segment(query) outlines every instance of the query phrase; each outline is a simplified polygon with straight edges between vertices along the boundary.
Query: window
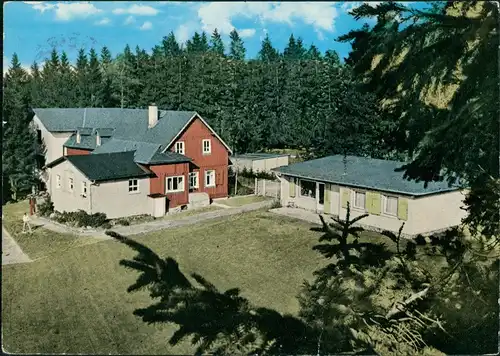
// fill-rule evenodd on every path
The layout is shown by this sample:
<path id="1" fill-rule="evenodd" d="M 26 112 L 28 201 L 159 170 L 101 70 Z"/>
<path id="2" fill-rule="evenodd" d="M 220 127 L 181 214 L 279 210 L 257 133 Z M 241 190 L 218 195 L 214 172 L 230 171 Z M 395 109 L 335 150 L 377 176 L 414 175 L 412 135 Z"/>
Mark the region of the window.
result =
<path id="1" fill-rule="evenodd" d="M 166 177 L 166 192 L 169 193 L 176 192 L 180 192 L 184 191 L 184 176 L 178 176 L 174 177 Z"/>
<path id="2" fill-rule="evenodd" d="M 354 191 L 354 198 L 353 207 L 358 209 L 362 209 L 365 210 L 365 194 L 364 192 Z"/>
<path id="3" fill-rule="evenodd" d="M 210 139 L 205 139 L 202 141 L 203 149 L 203 154 L 210 154 L 211 152 L 211 143 Z"/>
<path id="4" fill-rule="evenodd" d="M 185 150 L 184 149 L 185 146 L 183 141 L 182 141 L 175 143 L 175 152 L 179 153 L 180 154 L 184 154 Z"/>
<path id="5" fill-rule="evenodd" d="M 130 193 L 137 192 L 139 192 L 138 184 L 138 180 L 136 179 L 130 179 L 129 181 L 129 185 L 128 190 Z"/>
<path id="6" fill-rule="evenodd" d="M 198 182 L 198 172 L 193 172 L 189 173 L 189 188 L 191 189 L 195 189 L 199 187 Z"/>
<path id="7" fill-rule="evenodd" d="M 300 195 L 304 197 L 316 198 L 316 183 L 312 181 L 302 180 L 300 180 Z"/>
<path id="8" fill-rule="evenodd" d="M 87 195 L 87 186 L 86 182 L 82 182 L 81 187 L 81 193 L 82 197 L 86 197 Z"/>
<path id="9" fill-rule="evenodd" d="M 68 187 L 70 192 L 73 192 L 74 188 L 74 180 L 73 178 L 69 178 L 68 181 Z"/>
<path id="10" fill-rule="evenodd" d="M 398 199 L 397 197 L 389 196 L 384 196 L 383 198 L 384 202 L 383 207 L 384 205 L 384 211 L 383 209 L 384 214 L 395 216 L 397 216 L 398 204 Z"/>
<path id="11" fill-rule="evenodd" d="M 56 175 L 56 186 L 57 188 L 61 188 L 61 177 L 60 175 Z"/>
<path id="12" fill-rule="evenodd" d="M 214 187 L 215 185 L 215 170 L 207 170 L 209 171 L 205 171 L 205 187 Z"/>

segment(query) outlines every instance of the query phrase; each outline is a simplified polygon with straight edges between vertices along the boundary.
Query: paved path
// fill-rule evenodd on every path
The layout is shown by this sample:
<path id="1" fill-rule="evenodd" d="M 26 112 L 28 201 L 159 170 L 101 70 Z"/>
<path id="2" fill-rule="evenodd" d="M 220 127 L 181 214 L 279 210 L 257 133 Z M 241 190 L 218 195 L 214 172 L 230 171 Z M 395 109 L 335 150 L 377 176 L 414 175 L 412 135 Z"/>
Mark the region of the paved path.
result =
<path id="1" fill-rule="evenodd" d="M 302 209 L 294 208 L 283 207 L 281 208 L 271 209 L 270 212 L 277 214 L 286 216 L 302 220 L 321 225 L 321 221 L 319 217 L 319 214 Z M 328 217 L 325 221 L 329 221 Z"/>
<path id="2" fill-rule="evenodd" d="M 2 227 L 2 265 L 32 262 L 32 260 L 24 253 L 20 247 L 3 226 Z"/>
<path id="3" fill-rule="evenodd" d="M 243 206 L 206 212 L 174 220 L 163 219 L 159 219 L 146 223 L 127 226 L 115 226 L 110 229 L 120 234 L 128 236 L 157 231 L 172 228 L 196 224 L 203 221 L 219 218 L 270 207 L 273 203 L 273 200 L 267 200 L 265 201 L 249 204 Z M 84 236 L 94 237 L 104 239 L 112 239 L 101 231 L 81 232 L 75 229 L 71 229 L 63 225 L 55 223 L 43 218 L 38 218 L 33 220 L 34 224 L 39 225 L 49 230 L 62 233 L 69 233 Z"/>

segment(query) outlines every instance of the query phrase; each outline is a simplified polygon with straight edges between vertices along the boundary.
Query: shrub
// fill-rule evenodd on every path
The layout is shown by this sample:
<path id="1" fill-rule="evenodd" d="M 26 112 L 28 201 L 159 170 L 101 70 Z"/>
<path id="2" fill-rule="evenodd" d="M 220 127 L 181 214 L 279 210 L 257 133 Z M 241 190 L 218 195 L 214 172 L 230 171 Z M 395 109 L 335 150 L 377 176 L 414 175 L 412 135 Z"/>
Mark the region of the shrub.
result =
<path id="1" fill-rule="evenodd" d="M 130 224 L 130 222 L 126 219 L 119 219 L 115 222 L 118 224 L 125 226 L 129 226 Z"/>
<path id="2" fill-rule="evenodd" d="M 282 206 L 282 205 L 280 200 L 274 200 L 270 208 L 270 209 L 274 209 L 281 208 Z"/>
<path id="3" fill-rule="evenodd" d="M 76 212 L 67 212 L 65 211 L 61 213 L 57 212 L 56 217 L 55 215 L 54 220 L 60 223 L 68 224 L 73 225 L 79 227 L 84 227 L 88 226 L 95 227 L 100 227 L 107 223 L 107 218 L 106 214 L 102 213 L 97 213 L 90 215 L 81 209 Z"/>
<path id="4" fill-rule="evenodd" d="M 46 217 L 51 215 L 54 211 L 54 205 L 50 198 L 50 196 L 46 198 L 45 199 L 41 204 L 37 205 L 37 208 L 40 215 Z"/>

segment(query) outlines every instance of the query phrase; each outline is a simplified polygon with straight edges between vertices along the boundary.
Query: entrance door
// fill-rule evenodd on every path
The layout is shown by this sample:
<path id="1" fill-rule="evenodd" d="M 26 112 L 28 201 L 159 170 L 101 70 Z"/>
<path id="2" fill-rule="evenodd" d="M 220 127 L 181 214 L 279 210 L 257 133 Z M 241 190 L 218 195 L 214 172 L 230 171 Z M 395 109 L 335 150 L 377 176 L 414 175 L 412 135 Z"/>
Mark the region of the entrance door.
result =
<path id="1" fill-rule="evenodd" d="M 319 194 L 318 195 L 317 208 L 318 210 L 323 211 L 324 209 L 324 200 L 325 188 L 325 184 L 321 183 L 318 183 Z"/>

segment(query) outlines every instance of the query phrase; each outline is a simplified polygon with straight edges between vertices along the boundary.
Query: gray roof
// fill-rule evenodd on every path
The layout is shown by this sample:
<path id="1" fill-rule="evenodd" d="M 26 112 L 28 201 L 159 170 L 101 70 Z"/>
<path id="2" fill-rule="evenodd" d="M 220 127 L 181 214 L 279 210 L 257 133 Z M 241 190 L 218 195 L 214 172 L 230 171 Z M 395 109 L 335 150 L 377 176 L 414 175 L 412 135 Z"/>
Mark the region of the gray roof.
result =
<path id="1" fill-rule="evenodd" d="M 134 161 L 139 163 L 146 164 L 190 162 L 189 158 L 183 155 L 169 151 L 164 153 L 160 152 L 162 145 L 144 142 L 126 140 L 122 140 L 113 138 L 107 142 L 96 148 L 91 154 L 97 154 L 119 152 L 135 151 L 134 157 Z"/>
<path id="2" fill-rule="evenodd" d="M 64 146 L 72 148 L 89 149 L 95 149 L 94 154 L 115 152 L 136 151 L 135 156 L 136 162 L 156 164 L 174 162 L 185 162 L 190 160 L 185 156 L 169 153 L 162 154 L 161 151 L 172 141 L 195 114 L 191 111 L 172 111 L 158 110 L 159 120 L 153 128 L 148 128 L 148 109 L 92 108 L 64 108 L 44 109 L 36 108 L 32 110 L 47 129 L 52 132 L 74 132 L 81 129 L 81 138 L 80 143 L 76 143 L 76 135 L 74 134 L 67 140 Z M 101 137 L 101 146 L 96 148 L 96 136 L 97 132 Z"/>
<path id="3" fill-rule="evenodd" d="M 409 181 L 403 178 L 403 172 L 395 172 L 395 170 L 405 164 L 404 162 L 393 161 L 351 156 L 346 157 L 347 163 L 344 168 L 344 161 L 342 155 L 336 155 L 313 160 L 297 163 L 273 169 L 275 171 L 286 175 L 341 185 L 391 192 L 408 195 L 417 196 L 449 191 L 458 190 L 456 187 L 449 187 L 446 181 L 438 182 L 429 182 L 427 188 L 424 188 L 424 182 Z"/>
<path id="4" fill-rule="evenodd" d="M 239 159 L 258 160 L 273 158 L 290 156 L 288 154 L 284 154 L 264 153 L 244 153 L 246 154 L 235 155 L 231 158 Z"/>
<path id="5" fill-rule="evenodd" d="M 196 112 L 190 111 L 172 111 L 158 110 L 159 116 L 158 122 L 153 128 L 148 129 L 148 109 L 93 108 L 34 108 L 33 111 L 47 129 L 52 132 L 74 132 L 79 127 L 102 128 L 109 128 L 114 129 L 112 136 L 115 138 L 153 143 L 157 143 L 164 146 L 170 142 L 190 120 Z"/>

